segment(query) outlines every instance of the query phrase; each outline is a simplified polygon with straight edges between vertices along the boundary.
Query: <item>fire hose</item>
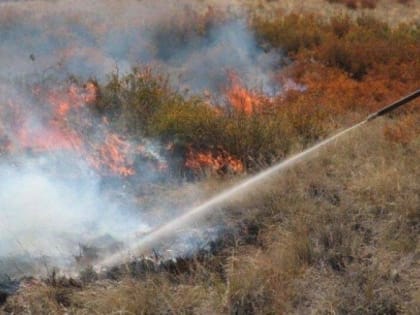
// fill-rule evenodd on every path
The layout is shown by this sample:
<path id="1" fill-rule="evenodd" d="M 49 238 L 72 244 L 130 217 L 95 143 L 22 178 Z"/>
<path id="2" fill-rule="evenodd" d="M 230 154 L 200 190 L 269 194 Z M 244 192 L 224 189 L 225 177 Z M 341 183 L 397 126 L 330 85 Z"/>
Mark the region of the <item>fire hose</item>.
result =
<path id="1" fill-rule="evenodd" d="M 231 199 L 235 196 L 244 193 L 251 187 L 255 186 L 274 174 L 283 170 L 291 167 L 301 160 L 344 135 L 370 121 L 394 110 L 420 96 L 420 90 L 418 90 L 389 105 L 370 115 L 364 120 L 328 138 L 313 146 L 250 177 L 223 191 L 197 206 L 186 211 L 181 215 L 157 227 L 144 237 L 130 245 L 129 252 L 134 252 L 141 253 L 148 249 L 152 248 L 157 241 L 172 234 L 180 228 L 187 225 L 213 208 Z M 104 259 L 95 266 L 99 271 L 101 266 L 110 266 L 122 260 L 128 259 L 132 256 L 126 256 L 120 251 Z"/>
<path id="2" fill-rule="evenodd" d="M 420 96 L 420 89 L 414 92 L 387 106 L 376 112 L 372 114 L 367 117 L 366 121 L 370 121 L 377 118 L 378 117 L 393 111 L 401 106 L 406 104 L 410 102 Z"/>

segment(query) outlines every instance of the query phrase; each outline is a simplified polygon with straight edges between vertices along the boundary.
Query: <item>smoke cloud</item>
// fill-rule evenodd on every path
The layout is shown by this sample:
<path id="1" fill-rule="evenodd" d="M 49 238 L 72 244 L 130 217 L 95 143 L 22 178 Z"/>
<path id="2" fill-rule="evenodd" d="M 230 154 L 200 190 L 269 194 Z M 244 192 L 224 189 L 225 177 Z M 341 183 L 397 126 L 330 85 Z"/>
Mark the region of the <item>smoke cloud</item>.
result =
<path id="1" fill-rule="evenodd" d="M 163 222 L 146 220 L 138 204 L 129 201 L 134 197 L 118 186 L 124 197 L 117 200 L 102 186 L 105 176 L 98 171 L 103 165 L 95 159 L 99 151 L 105 156 L 113 155 L 99 144 L 116 145 L 123 149 L 141 147 L 159 162 L 165 160 L 159 156 L 159 145 L 149 139 L 138 139 L 134 142 L 109 134 L 106 124 L 84 112 L 92 130 L 79 130 L 88 134 L 89 146 L 79 144 L 78 134 L 65 136 L 50 121 L 60 121 L 59 110 L 67 110 L 60 102 L 53 102 L 57 108 L 50 109 L 48 102 L 41 103 L 34 99 L 34 92 L 24 87 L 51 86 L 72 76 L 86 80 L 92 77 L 104 83 L 111 72 L 126 74 L 139 65 L 148 65 L 167 75 L 173 87 L 191 93 L 211 92 L 217 94 L 228 82 L 227 71 L 235 71 L 249 88 L 261 88 L 271 93 L 277 87 L 273 82 L 271 72 L 279 62 L 277 54 L 260 49 L 241 12 L 224 1 L 217 2 L 214 10 L 198 4 L 191 5 L 186 1 L 136 1 L 132 0 L 76 1 L 56 1 L 0 1 L 0 8 L 0 264 L 0 273 L 18 274 L 35 272 L 32 262 L 36 258 L 41 266 L 48 264 L 65 268 L 73 264 L 83 244 L 91 244 L 98 240 L 103 245 L 105 237 L 120 245 L 130 241 L 134 235 L 144 233 Z M 186 253 L 200 245 L 197 231 L 179 236 L 179 253 Z M 155 170 L 142 162 L 140 180 L 147 181 L 156 175 Z M 234 12 L 237 18 L 227 18 L 217 23 L 211 21 L 219 15 L 215 10 Z M 82 97 L 74 102 L 83 109 L 89 101 L 87 91 L 79 91 Z M 198 30 L 191 31 L 191 24 L 182 24 L 191 20 L 203 24 L 203 34 Z M 44 149 L 35 152 L 27 148 L 35 142 Z M 207 241 L 218 232 L 212 227 L 206 235 Z M 50 145 L 62 143 L 58 150 L 47 150 Z M 12 154 L 5 154 L 9 146 L 18 149 Z M 130 159 L 135 159 L 133 155 L 125 154 Z M 17 133 L 24 129 L 26 134 Z M 206 20 L 206 14 L 212 17 Z"/>
<path id="2" fill-rule="evenodd" d="M 0 164 L 0 199 L 2 219 L 0 223 L 0 257 L 26 254 L 35 256 L 64 257 L 78 254 L 79 245 L 87 242 L 100 235 L 108 234 L 120 240 L 134 232 L 145 232 L 148 228 L 141 220 L 128 210 L 109 198 L 99 190 L 98 179 L 93 176 L 79 172 L 78 176 L 74 179 L 49 175 L 45 165 L 52 162 L 43 156 L 38 159 L 17 162 L 15 166 Z M 63 167 L 76 168 L 74 163 Z"/>
<path id="3" fill-rule="evenodd" d="M 197 93 L 205 90 L 216 91 L 226 84 L 226 71 L 235 70 L 246 84 L 253 88 L 271 86 L 270 71 L 278 61 L 278 54 L 268 53 L 259 48 L 245 21 L 240 18 L 232 19 L 212 24 L 211 19 L 228 8 L 225 4 L 217 13 L 212 9 L 204 9 L 199 5 L 181 1 L 172 2 L 162 1 L 136 1 L 132 0 L 108 1 L 41 1 L 4 3 L 0 5 L 1 42 L 0 57 L 1 76 L 3 79 L 39 77 L 75 75 L 84 78 L 95 77 L 103 80 L 111 72 L 117 70 L 122 74 L 130 71 L 133 66 L 141 64 L 151 64 L 169 75 L 174 86 Z"/>

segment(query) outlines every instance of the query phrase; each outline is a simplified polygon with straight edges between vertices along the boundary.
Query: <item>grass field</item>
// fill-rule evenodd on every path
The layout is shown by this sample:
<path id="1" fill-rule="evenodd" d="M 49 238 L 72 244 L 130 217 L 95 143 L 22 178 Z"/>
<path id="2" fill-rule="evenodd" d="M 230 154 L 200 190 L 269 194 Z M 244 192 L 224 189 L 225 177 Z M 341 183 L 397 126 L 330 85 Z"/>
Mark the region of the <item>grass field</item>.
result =
<path id="1" fill-rule="evenodd" d="M 216 212 L 218 223 L 232 229 L 218 241 L 218 250 L 211 254 L 200 253 L 181 259 L 174 267 L 157 271 L 152 267 L 134 273 L 129 264 L 121 266 L 116 273 L 98 274 L 88 268 L 82 271 L 80 279 L 71 279 L 52 275 L 46 279 L 25 278 L 18 293 L 9 297 L 0 310 L 4 314 L 411 314 L 420 314 L 420 104 L 418 99 L 404 109 L 366 124 L 325 148 L 315 155 L 257 187 L 248 194 Z M 363 119 L 370 113 L 419 88 L 420 78 L 419 1 L 402 4 L 397 1 L 379 1 L 374 9 L 351 9 L 342 4 L 318 0 L 304 1 L 236 1 L 236 5 L 249 11 L 247 21 L 260 46 L 266 50 L 275 51 L 289 61 L 276 74 L 279 83 L 292 82 L 305 89 L 291 89 L 273 97 L 260 90 L 241 87 L 233 91 L 225 107 L 216 107 L 204 96 L 188 96 L 170 87 L 166 78 L 141 67 L 127 75 L 114 75 L 105 83 L 94 82 L 100 94 L 91 109 L 104 117 L 114 131 L 134 137 L 149 137 L 185 150 L 218 150 L 230 158 L 229 163 L 240 163 L 244 167 L 224 172 L 204 167 L 176 185 L 159 183 L 151 188 L 150 199 L 186 200 L 197 191 L 201 191 L 200 200 L 213 195 L 236 182 L 321 140 Z M 208 25 L 232 18 L 227 14 L 218 14 L 210 8 L 198 13 L 193 20 L 181 21 L 182 27 L 171 29 L 177 39 L 205 37 Z M 137 203 L 147 203 L 145 197 L 139 194 Z M 175 164 L 174 174 L 182 173 Z"/>

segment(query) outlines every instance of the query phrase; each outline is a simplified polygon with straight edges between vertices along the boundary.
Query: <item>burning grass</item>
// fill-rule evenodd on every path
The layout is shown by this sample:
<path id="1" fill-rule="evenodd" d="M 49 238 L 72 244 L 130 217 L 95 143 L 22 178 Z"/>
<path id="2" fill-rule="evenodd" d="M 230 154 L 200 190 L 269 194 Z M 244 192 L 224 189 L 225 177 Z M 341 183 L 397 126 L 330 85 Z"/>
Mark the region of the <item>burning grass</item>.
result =
<path id="1" fill-rule="evenodd" d="M 113 173 L 128 176 L 136 174 L 136 157 L 150 158 L 156 168 L 175 174 L 197 173 L 206 168 L 215 173 L 224 173 L 224 169 L 239 173 L 248 169 L 258 169 L 284 157 L 296 147 L 313 143 L 339 127 L 347 125 L 384 104 L 417 88 L 418 65 L 415 60 L 419 53 L 417 26 L 400 25 L 393 27 L 366 15 L 355 20 L 343 15 L 321 20 L 317 15 L 287 14 L 277 10 L 275 17 L 268 19 L 256 14 L 250 21 L 258 40 L 269 49 L 281 49 L 293 62 L 277 72 L 275 85 L 284 86 L 283 91 L 269 95 L 262 90 L 248 87 L 233 69 L 226 69 L 225 74 L 227 85 L 218 92 L 225 95 L 216 99 L 190 95 L 173 89 L 167 78 L 148 67 L 137 68 L 127 75 L 112 74 L 107 82 L 100 84 L 92 79 L 86 83 L 70 82 L 62 88 L 45 89 L 35 86 L 31 97 L 37 98 L 39 103 L 46 103 L 51 107 L 41 119 L 47 120 L 46 128 L 35 131 L 25 125 L 24 105 L 9 103 L 11 114 L 1 113 L 5 120 L 14 121 L 15 131 L 19 136 L 19 146 L 33 150 L 48 149 L 53 146 L 75 150 L 100 172 L 109 175 Z M 173 29 L 176 37 L 188 41 L 192 38 L 206 38 L 211 27 L 225 23 L 225 17 L 215 18 L 216 12 L 210 7 L 203 16 L 187 10 L 186 16 L 192 16 L 186 25 L 196 22 L 197 29 L 191 30 L 192 34 L 182 25 Z M 151 151 L 139 139 L 152 138 L 160 141 L 163 146 Z M 410 137 L 388 129 L 388 136 L 400 139 Z M 2 136 L 3 150 L 13 144 L 7 136 Z M 167 158 L 176 162 L 165 163 Z"/>
<path id="2" fill-rule="evenodd" d="M 276 312 L 299 313 L 332 311 L 339 313 L 415 313 L 419 306 L 416 301 L 416 257 L 418 250 L 418 174 L 417 159 L 420 150 L 418 137 L 407 145 L 389 143 L 382 130 L 388 124 L 398 124 L 398 120 L 387 120 L 370 125 L 368 134 L 365 128 L 325 151 L 315 160 L 306 163 L 258 188 L 233 209 L 227 210 L 225 219 L 235 225 L 241 222 L 248 222 L 244 234 L 236 234 L 234 241 L 221 246 L 222 250 L 203 260 L 190 260 L 189 267 L 180 273 L 165 271 L 159 273 L 147 272 L 139 279 L 129 274 L 120 276 L 120 281 L 101 280 L 83 286 L 66 288 L 61 284 L 49 285 L 34 283 L 23 287 L 17 296 L 9 298 L 4 310 L 16 311 L 24 308 L 35 313 L 41 307 L 49 312 L 65 311 L 72 314 L 123 312 L 134 313 L 190 312 L 195 313 L 264 313 Z M 248 238 L 255 230 L 253 242 Z"/>
<path id="3" fill-rule="evenodd" d="M 98 274 L 89 264 L 86 252 L 96 253 L 97 249 L 81 245 L 84 252 L 75 258 L 87 261 L 78 280 L 57 277 L 54 270 L 47 280 L 23 279 L 18 293 L 6 299 L 2 311 L 7 313 L 130 314 L 167 313 L 228 313 L 235 314 L 306 313 L 375 314 L 418 313 L 419 202 L 420 119 L 417 102 L 391 117 L 364 127 L 319 155 L 263 185 L 216 213 L 226 235 L 211 241 L 209 249 L 194 252 L 174 260 L 163 259 L 158 251 Z M 289 60 L 276 70 L 275 83 L 284 89 L 268 94 L 254 85 L 248 86 L 233 69 L 225 69 L 226 86 L 216 95 L 196 95 L 173 88 L 168 78 L 149 67 L 140 67 L 127 74 L 113 73 L 106 82 L 70 80 L 58 88 L 31 87 L 31 95 L 42 109 L 41 121 L 49 128 L 28 132 L 23 118 L 25 105 L 8 102 L 0 111 L 0 154 L 7 159 L 28 150 L 75 150 L 95 170 L 105 177 L 119 178 L 118 184 L 134 192 L 136 205 L 144 207 L 154 197 L 162 207 L 178 208 L 191 198 L 196 203 L 200 196 L 213 194 L 242 174 L 255 172 L 307 147 L 339 129 L 359 121 L 368 113 L 418 88 L 418 25 L 390 25 L 367 16 L 356 18 L 340 15 L 324 18 L 316 14 L 288 13 L 279 9 L 268 16 L 254 14 L 249 22 L 261 46 L 278 54 L 286 54 Z M 210 7 L 201 15 L 187 9 L 180 21 L 170 19 L 156 34 L 159 43 L 168 38 L 175 52 L 187 42 L 199 43 L 211 40 L 212 28 L 226 22 L 226 17 Z M 167 212 L 154 208 L 146 214 L 160 222 L 171 218 Z M 164 176 L 167 186 L 146 175 L 151 170 Z M 156 46 L 159 56 L 166 60 L 172 56 L 171 50 Z M 140 185 L 136 175 L 144 176 L 144 182 Z M 10 137 L 9 129 L 15 131 L 18 137 Z M 176 246 L 178 238 L 167 243 Z M 182 213 L 174 208 L 172 215 Z M 157 145 L 143 139 L 153 139 Z"/>

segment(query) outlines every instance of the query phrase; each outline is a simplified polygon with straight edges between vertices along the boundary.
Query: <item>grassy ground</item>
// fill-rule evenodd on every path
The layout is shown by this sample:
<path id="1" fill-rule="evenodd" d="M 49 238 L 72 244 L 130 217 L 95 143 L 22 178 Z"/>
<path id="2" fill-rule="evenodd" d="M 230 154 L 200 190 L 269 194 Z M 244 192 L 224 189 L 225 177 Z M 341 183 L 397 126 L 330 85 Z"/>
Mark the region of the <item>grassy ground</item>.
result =
<path id="1" fill-rule="evenodd" d="M 127 272 L 97 280 L 84 277 L 81 282 L 67 279 L 25 280 L 18 294 L 10 296 L 0 312 L 19 314 L 365 314 L 420 314 L 420 167 L 420 116 L 418 102 L 392 116 L 374 121 L 333 144 L 313 157 L 256 188 L 246 197 L 224 208 L 222 219 L 226 225 L 234 227 L 236 232 L 228 235 L 214 255 L 192 258 L 173 270 L 135 274 Z M 253 2 L 250 23 L 262 46 L 281 50 L 292 62 L 279 76 L 291 78 L 307 88 L 304 92 L 293 91 L 272 100 L 260 99 L 270 110 L 248 116 L 243 113 L 221 113 L 212 109 L 201 99 L 186 99 L 170 90 L 164 82 L 148 73 L 112 79 L 107 86 L 101 86 L 101 98 L 96 105 L 96 111 L 107 114 L 112 128 L 133 137 L 146 135 L 165 141 L 179 141 L 184 144 L 216 146 L 220 145 L 244 163 L 250 173 L 303 148 L 345 126 L 356 122 L 370 112 L 419 87 L 418 66 L 415 57 L 419 50 L 418 30 L 412 21 L 418 20 L 419 6 L 391 5 L 391 1 L 380 1 L 374 10 L 348 10 L 344 5 L 312 0 L 301 5 L 291 1 Z M 203 195 L 212 195 L 227 185 L 227 179 L 216 177 L 201 180 Z M 191 193 L 191 183 L 171 190 L 168 198 L 181 199 Z M 379 20 L 353 17 L 367 13 L 377 16 Z M 397 21 L 410 23 L 409 27 L 395 25 Z M 350 13 L 351 19 L 344 18 L 342 12 Z"/>
<path id="2" fill-rule="evenodd" d="M 326 18 L 337 15 L 343 14 L 347 14 L 353 17 L 357 17 L 363 15 L 371 15 L 391 25 L 396 25 L 400 23 L 415 23 L 419 21 L 420 17 L 420 4 L 419 0 L 407 1 L 388 0 L 370 1 L 365 2 L 375 2 L 375 9 L 363 7 L 358 4 L 364 1 L 337 1 L 319 0 L 297 1 L 290 0 L 286 1 L 268 1 L 262 0 L 258 1 L 246 0 L 241 1 L 252 8 L 252 10 L 259 9 L 262 14 L 272 15 L 273 9 L 281 9 L 288 13 L 292 12 L 303 13 L 311 13 L 315 12 Z M 345 3 L 356 3 L 357 9 L 351 9 Z"/>
<path id="3" fill-rule="evenodd" d="M 77 287 L 61 283 L 53 285 L 29 280 L 19 294 L 9 299 L 3 310 L 8 312 L 32 314 L 66 313 L 71 314 L 116 314 L 185 313 L 208 314 L 230 313 L 237 314 L 319 313 L 338 314 L 416 314 L 420 311 L 419 234 L 419 195 L 420 189 L 418 161 L 420 154 L 420 139 L 418 135 L 408 144 L 402 145 L 389 140 L 384 133 L 384 128 L 394 127 L 403 117 L 393 120 L 385 119 L 371 123 L 331 146 L 312 159 L 297 166 L 259 188 L 232 209 L 226 209 L 226 220 L 234 223 L 247 222 L 259 227 L 254 240 L 238 236 L 235 246 L 228 246 L 215 257 L 202 261 L 191 262 L 190 271 L 175 275 L 169 272 L 151 273 L 138 278 L 127 275 L 117 281 L 103 280 Z"/>

